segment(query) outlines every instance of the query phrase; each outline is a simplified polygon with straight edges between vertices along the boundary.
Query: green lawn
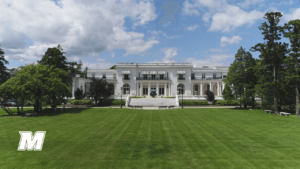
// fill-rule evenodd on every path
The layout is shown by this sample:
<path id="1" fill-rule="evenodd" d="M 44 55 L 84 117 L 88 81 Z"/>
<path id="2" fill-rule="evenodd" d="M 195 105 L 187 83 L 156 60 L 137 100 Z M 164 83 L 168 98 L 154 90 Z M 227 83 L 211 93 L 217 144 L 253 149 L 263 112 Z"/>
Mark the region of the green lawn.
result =
<path id="1" fill-rule="evenodd" d="M 40 117 L 30 117 L 26 118 L 17 116 L 9 117 L 0 109 L 0 168 L 124 168 L 135 168 L 139 169 L 148 168 L 206 168 L 300 168 L 300 120 L 293 116 L 287 117 L 271 114 L 267 114 L 260 110 L 208 109 L 184 109 L 162 110 L 138 110 L 111 108 L 93 108 L 91 109 L 64 109 L 62 114 L 57 114 Z M 18 131 L 47 131 L 42 152 L 33 151 L 17 152 L 20 136 Z"/>

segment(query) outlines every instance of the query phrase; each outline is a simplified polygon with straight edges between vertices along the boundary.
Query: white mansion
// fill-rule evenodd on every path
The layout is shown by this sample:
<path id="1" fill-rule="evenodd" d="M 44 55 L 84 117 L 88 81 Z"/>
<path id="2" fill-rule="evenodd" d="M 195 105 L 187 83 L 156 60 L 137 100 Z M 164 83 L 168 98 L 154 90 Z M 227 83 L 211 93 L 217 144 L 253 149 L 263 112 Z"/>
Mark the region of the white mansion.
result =
<path id="1" fill-rule="evenodd" d="M 105 79 L 108 83 L 108 87 L 112 94 L 111 98 L 116 98 L 121 95 L 140 96 L 150 96 L 150 90 L 155 89 L 158 97 L 172 97 L 183 93 L 183 96 L 187 98 L 201 99 L 205 99 L 205 91 L 210 90 L 215 94 L 215 99 L 222 100 L 222 93 L 224 86 L 223 78 L 226 78 L 229 67 L 222 66 L 218 66 L 211 68 L 207 66 L 203 66 L 202 68 L 194 67 L 189 63 L 117 63 L 115 69 L 89 69 L 87 75 L 89 77 L 96 77 Z M 78 75 L 73 78 L 72 93 L 74 99 L 74 93 L 77 88 L 81 89 L 85 92 L 89 93 L 89 83 L 92 81 L 88 78 L 82 78 Z"/>

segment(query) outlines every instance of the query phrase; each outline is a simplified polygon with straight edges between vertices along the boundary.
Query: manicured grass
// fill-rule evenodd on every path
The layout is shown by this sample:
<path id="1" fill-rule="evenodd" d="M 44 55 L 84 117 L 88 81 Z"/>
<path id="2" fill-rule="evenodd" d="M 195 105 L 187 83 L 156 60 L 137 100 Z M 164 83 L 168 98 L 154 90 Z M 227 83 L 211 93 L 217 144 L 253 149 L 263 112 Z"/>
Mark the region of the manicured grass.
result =
<path id="1" fill-rule="evenodd" d="M 111 108 L 92 108 L 90 109 L 66 109 L 55 114 L 38 117 L 3 116 L 4 112 L 0 109 L 0 168 L 124 168 L 205 168 L 300 168 L 300 120 L 293 116 L 287 117 L 271 114 L 267 114 L 260 110 L 209 109 L 184 109 L 162 110 L 138 110 Z M 18 131 L 47 131 L 42 152 L 32 151 L 17 152 L 20 136 Z"/>

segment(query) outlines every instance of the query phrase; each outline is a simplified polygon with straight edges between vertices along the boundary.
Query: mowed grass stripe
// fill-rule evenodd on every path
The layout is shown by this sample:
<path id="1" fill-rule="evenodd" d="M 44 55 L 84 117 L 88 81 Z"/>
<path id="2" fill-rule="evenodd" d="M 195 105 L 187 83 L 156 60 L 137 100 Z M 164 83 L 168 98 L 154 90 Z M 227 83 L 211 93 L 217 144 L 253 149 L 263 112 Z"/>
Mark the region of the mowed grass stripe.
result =
<path id="1" fill-rule="evenodd" d="M 299 139 L 300 126 L 299 120 L 293 116 L 287 117 L 271 114 L 267 114 L 260 110 L 206 109 L 180 109 L 153 111 L 122 109 L 67 109 L 53 116 L 47 116 L 23 118 L 19 117 L 0 117 L 0 152 L 0 166 L 7 168 L 125 168 L 299 168 L 300 162 L 296 158 L 300 156 Z M 17 152 L 20 136 L 18 132 L 23 130 L 35 131 L 42 130 L 47 132 L 42 152 Z"/>

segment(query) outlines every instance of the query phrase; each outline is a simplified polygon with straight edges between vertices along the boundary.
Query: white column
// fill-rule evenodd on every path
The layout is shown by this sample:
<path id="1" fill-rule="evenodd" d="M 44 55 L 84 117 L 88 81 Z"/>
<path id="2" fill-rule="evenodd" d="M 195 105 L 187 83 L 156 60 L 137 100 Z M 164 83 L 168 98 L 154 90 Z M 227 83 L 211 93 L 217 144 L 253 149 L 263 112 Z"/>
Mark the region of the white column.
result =
<path id="1" fill-rule="evenodd" d="M 150 92 L 151 88 L 150 86 L 150 82 L 148 82 L 148 96 L 150 96 Z"/>
<path id="2" fill-rule="evenodd" d="M 159 86 L 157 82 L 156 85 L 157 97 L 159 94 Z"/>
<path id="3" fill-rule="evenodd" d="M 167 96 L 167 85 L 166 84 L 168 83 L 165 83 L 164 86 L 164 96 Z"/>
<path id="4" fill-rule="evenodd" d="M 210 81 L 210 85 L 209 88 L 211 92 L 212 90 L 212 84 L 211 86 L 212 83 Z"/>
<path id="5" fill-rule="evenodd" d="M 144 95 L 143 94 L 143 85 L 144 84 L 140 83 L 140 96 Z"/>
<path id="6" fill-rule="evenodd" d="M 204 84 L 200 83 L 200 96 L 204 95 L 203 94 L 203 85 Z"/>
<path id="7" fill-rule="evenodd" d="M 220 94 L 220 84 L 221 83 L 217 82 L 217 96 L 221 95 Z"/>
<path id="8" fill-rule="evenodd" d="M 74 96 L 75 88 L 75 78 L 73 78 L 72 89 L 72 98 L 76 97 Z"/>

